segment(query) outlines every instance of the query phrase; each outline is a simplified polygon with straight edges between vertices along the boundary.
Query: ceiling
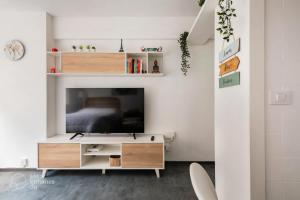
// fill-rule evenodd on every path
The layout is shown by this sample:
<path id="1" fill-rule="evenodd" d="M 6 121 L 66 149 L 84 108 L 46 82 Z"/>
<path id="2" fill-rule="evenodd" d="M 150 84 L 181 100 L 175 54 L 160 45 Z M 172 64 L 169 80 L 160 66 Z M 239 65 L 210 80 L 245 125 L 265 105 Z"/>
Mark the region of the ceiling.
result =
<path id="1" fill-rule="evenodd" d="M 192 17 L 196 16 L 200 8 L 199 7 L 196 0 L 0 0 L 0 11 L 46 11 L 53 16 L 66 17 Z"/>

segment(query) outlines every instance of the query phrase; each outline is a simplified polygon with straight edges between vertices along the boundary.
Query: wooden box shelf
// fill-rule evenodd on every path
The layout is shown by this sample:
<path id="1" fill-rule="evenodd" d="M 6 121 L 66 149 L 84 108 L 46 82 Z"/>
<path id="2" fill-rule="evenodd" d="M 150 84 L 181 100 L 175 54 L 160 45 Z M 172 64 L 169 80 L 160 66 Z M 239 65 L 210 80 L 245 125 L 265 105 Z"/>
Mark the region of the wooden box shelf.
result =
<path id="1" fill-rule="evenodd" d="M 108 73 L 113 74 L 124 73 L 124 68 L 125 54 L 123 53 L 63 53 L 61 56 L 61 71 L 64 73 Z"/>

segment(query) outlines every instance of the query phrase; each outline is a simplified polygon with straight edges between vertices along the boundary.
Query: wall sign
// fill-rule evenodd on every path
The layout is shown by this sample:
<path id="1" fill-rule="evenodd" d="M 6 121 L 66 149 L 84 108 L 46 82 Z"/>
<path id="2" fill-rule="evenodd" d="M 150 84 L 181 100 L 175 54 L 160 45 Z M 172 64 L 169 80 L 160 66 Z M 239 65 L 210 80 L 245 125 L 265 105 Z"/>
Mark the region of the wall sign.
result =
<path id="1" fill-rule="evenodd" d="M 233 86 L 241 84 L 240 83 L 240 72 L 236 72 L 232 74 L 224 77 L 219 78 L 219 88 L 224 88 Z"/>
<path id="2" fill-rule="evenodd" d="M 236 40 L 227 47 L 220 52 L 219 53 L 219 61 L 220 63 L 232 56 L 239 52 L 240 50 L 240 38 Z"/>
<path id="3" fill-rule="evenodd" d="M 219 75 L 222 76 L 225 74 L 235 71 L 238 69 L 240 62 L 240 61 L 239 57 L 235 56 L 236 57 L 232 58 L 226 62 L 222 64 L 219 66 L 220 70 L 220 71 Z"/>

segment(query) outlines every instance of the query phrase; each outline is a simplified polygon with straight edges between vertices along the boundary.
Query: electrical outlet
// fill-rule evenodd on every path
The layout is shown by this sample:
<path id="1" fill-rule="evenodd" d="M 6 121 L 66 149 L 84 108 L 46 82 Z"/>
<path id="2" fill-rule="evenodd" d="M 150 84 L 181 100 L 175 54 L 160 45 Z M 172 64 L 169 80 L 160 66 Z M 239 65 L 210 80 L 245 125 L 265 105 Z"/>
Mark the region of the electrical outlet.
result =
<path id="1" fill-rule="evenodd" d="M 21 158 L 21 165 L 24 169 L 25 168 L 28 166 L 28 158 Z"/>
<path id="2" fill-rule="evenodd" d="M 166 143 L 165 145 L 165 149 L 168 153 L 169 152 L 171 151 L 171 147 L 170 143 Z"/>
<path id="3" fill-rule="evenodd" d="M 170 132 L 165 132 L 164 137 L 167 141 L 173 142 L 175 140 L 176 136 L 176 132 L 174 131 L 168 131 Z"/>
<path id="4" fill-rule="evenodd" d="M 170 132 L 166 132 L 164 133 L 165 145 L 165 149 L 167 152 L 171 151 L 171 143 L 174 142 L 174 141 L 176 137 L 176 132 L 174 131 L 168 131 Z"/>

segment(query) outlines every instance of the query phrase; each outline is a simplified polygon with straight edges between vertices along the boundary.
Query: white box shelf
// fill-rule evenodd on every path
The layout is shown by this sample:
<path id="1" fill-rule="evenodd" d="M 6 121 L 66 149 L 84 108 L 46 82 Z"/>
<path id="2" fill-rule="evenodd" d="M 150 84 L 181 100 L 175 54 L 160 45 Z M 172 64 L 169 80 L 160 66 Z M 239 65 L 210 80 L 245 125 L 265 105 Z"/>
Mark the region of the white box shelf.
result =
<path id="1" fill-rule="evenodd" d="M 98 152 L 86 152 L 86 148 L 91 145 L 82 145 L 82 150 L 85 152 L 82 152 L 82 155 L 87 156 L 104 156 L 117 155 L 121 155 L 121 149 L 120 145 L 104 145 L 103 149 Z"/>
<path id="2" fill-rule="evenodd" d="M 111 167 L 109 163 L 109 156 L 96 156 L 94 157 L 90 157 L 85 160 L 82 164 L 81 168 L 86 169 L 120 169 L 121 167 L 122 166 L 115 167 Z"/>

